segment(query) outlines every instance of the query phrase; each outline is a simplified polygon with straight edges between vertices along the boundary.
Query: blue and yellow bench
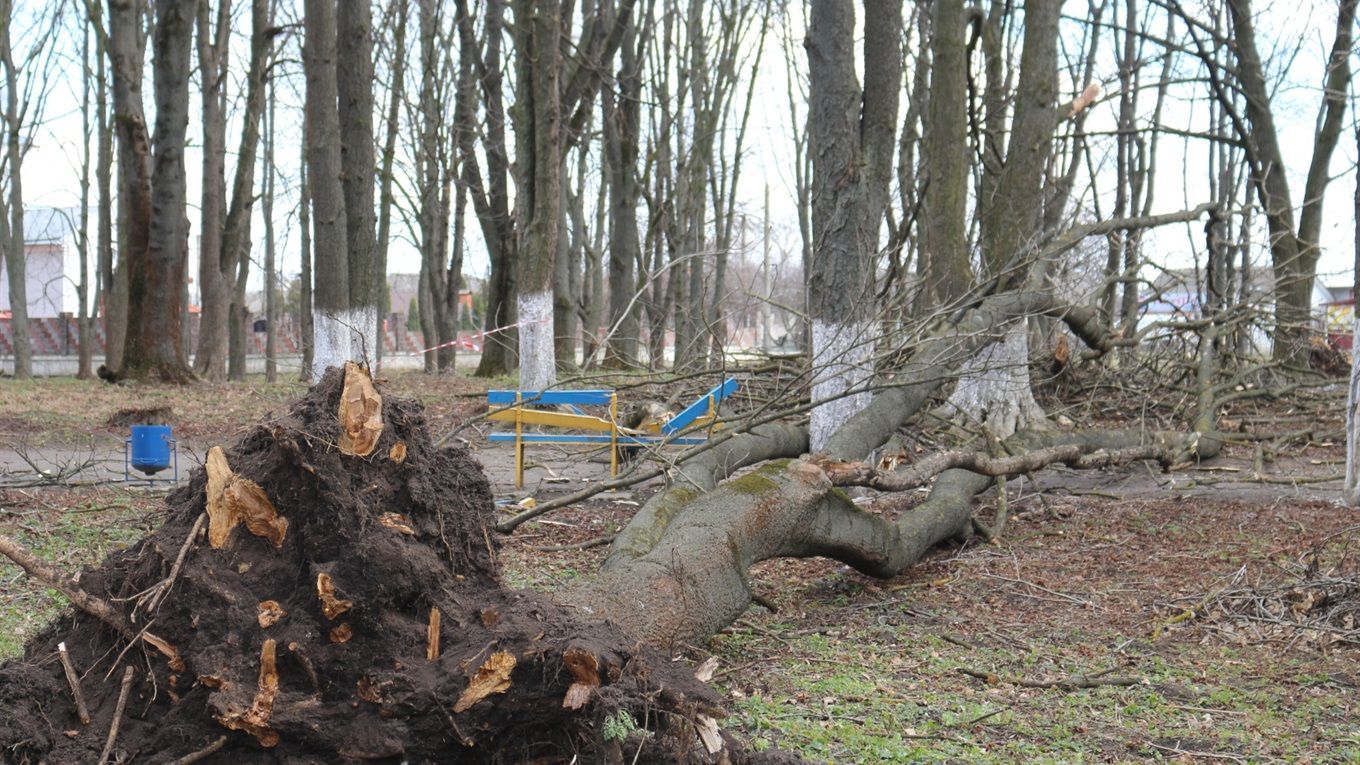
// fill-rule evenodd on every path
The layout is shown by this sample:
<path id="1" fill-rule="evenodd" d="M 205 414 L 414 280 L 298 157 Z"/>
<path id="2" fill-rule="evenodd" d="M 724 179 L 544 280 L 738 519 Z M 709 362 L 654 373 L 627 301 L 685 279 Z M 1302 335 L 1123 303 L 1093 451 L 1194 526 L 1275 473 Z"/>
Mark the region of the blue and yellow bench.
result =
<path id="1" fill-rule="evenodd" d="M 703 442 L 706 438 L 682 434 L 715 424 L 719 405 L 739 388 L 738 380 L 729 378 L 700 397 L 676 415 L 645 429 L 630 429 L 619 425 L 617 392 L 609 389 L 528 391 L 510 390 L 492 390 L 487 393 L 488 419 L 515 424 L 513 432 L 493 432 L 487 436 L 492 443 L 514 443 L 516 488 L 523 486 L 524 450 L 525 444 L 597 444 L 610 446 L 610 475 L 617 475 L 620 447 L 672 445 L 695 445 Z M 526 430 L 526 426 L 591 431 L 587 433 L 544 433 L 533 430 Z M 606 410 L 604 417 L 585 413 L 580 407 L 600 407 Z M 540 407 L 568 407 L 571 411 L 535 408 Z"/>

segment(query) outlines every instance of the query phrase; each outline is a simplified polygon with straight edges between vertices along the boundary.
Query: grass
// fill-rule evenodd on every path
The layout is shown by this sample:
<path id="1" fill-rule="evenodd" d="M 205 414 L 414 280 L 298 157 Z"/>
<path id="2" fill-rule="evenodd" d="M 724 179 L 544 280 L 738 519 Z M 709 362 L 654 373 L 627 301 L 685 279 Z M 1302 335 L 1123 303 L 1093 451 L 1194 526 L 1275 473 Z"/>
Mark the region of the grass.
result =
<path id="1" fill-rule="evenodd" d="M 105 488 L 78 492 L 59 490 L 0 493 L 0 532 L 8 535 L 60 570 L 73 573 L 85 566 L 97 563 L 109 553 L 135 542 L 158 525 L 159 498 L 117 488 Z M 21 570 L 7 560 L 0 559 L 0 660 L 21 654 L 24 642 L 60 614 L 67 605 L 66 599 L 58 592 L 29 580 Z"/>

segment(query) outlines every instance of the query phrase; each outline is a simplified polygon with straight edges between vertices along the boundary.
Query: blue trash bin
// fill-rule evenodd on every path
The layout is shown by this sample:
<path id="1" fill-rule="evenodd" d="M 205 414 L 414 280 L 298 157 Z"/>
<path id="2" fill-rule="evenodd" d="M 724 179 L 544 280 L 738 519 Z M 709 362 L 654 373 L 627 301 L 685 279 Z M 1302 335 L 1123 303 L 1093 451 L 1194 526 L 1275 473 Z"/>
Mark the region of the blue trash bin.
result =
<path id="1" fill-rule="evenodd" d="M 131 429 L 131 435 L 129 442 L 131 467 L 150 476 L 171 466 L 172 446 L 174 442 L 171 427 L 167 425 L 133 425 Z"/>

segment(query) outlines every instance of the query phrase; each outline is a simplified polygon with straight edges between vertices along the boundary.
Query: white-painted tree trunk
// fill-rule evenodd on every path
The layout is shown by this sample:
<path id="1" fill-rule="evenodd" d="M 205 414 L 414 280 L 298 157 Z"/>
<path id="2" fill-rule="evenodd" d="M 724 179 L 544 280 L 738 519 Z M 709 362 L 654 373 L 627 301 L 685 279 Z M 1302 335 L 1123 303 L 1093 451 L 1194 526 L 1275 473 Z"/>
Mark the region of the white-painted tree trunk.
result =
<path id="1" fill-rule="evenodd" d="M 1021 430 L 1046 427 L 1046 415 L 1033 397 L 1028 364 L 1029 358 L 1028 328 L 1025 321 L 1017 321 L 1009 327 L 1004 340 L 986 347 L 962 366 L 960 380 L 947 403 L 964 422 L 983 425 L 996 437 L 1003 439 Z"/>
<path id="2" fill-rule="evenodd" d="M 1360 447 L 1357 441 L 1360 436 L 1360 396 L 1360 316 L 1357 316 L 1353 324 L 1352 357 L 1352 366 L 1348 390 L 1348 397 L 1346 413 L 1346 459 L 1343 498 L 1344 502 L 1352 507 L 1360 506 Z"/>
<path id="3" fill-rule="evenodd" d="M 544 390 L 556 384 L 556 372 L 552 293 L 548 291 L 517 295 L 517 307 L 520 324 L 518 334 L 520 390 Z"/>
<path id="4" fill-rule="evenodd" d="M 374 306 L 340 311 L 316 310 L 314 316 L 314 349 L 311 381 L 318 381 L 329 366 L 342 367 L 347 360 L 369 365 L 376 358 L 377 328 L 377 312 Z"/>
<path id="5" fill-rule="evenodd" d="M 812 411 L 809 429 L 810 447 L 813 452 L 820 451 L 832 434 L 849 418 L 866 407 L 872 397 L 868 392 L 859 392 L 843 395 L 847 391 L 863 389 L 871 377 L 875 324 L 871 322 L 855 324 L 836 324 L 814 319 L 812 323 L 813 371 L 812 400 L 819 403 Z"/>

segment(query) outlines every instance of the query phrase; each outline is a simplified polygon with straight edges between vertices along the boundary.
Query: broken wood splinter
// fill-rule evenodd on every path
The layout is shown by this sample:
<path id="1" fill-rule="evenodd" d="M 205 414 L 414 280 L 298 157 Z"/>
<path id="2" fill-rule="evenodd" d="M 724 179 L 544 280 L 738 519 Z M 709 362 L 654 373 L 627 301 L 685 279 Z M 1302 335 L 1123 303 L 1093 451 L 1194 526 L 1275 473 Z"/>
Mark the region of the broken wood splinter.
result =
<path id="1" fill-rule="evenodd" d="M 382 418 L 382 397 L 376 390 L 367 371 L 355 362 L 346 362 L 343 388 L 338 413 L 341 429 L 338 445 L 341 454 L 363 457 L 369 456 L 375 450 L 384 426 Z"/>
<path id="2" fill-rule="evenodd" d="M 466 688 L 453 707 L 454 713 L 461 713 L 492 694 L 505 693 L 511 686 L 510 675 L 517 662 L 515 655 L 503 651 L 499 651 L 492 654 L 478 669 Z"/>

